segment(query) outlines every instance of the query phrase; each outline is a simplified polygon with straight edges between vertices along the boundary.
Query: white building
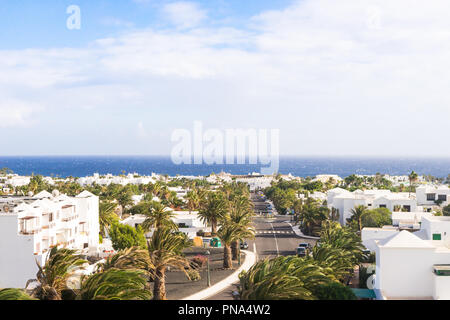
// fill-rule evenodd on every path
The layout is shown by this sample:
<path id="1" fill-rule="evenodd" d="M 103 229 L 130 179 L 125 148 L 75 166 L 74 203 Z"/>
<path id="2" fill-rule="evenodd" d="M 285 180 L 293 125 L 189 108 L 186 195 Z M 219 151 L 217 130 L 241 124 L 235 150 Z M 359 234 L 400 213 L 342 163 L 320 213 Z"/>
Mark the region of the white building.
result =
<path id="1" fill-rule="evenodd" d="M 45 191 L 31 197 L 0 197 L 0 288 L 11 287 L 23 288 L 29 279 L 35 278 L 37 269 L 36 261 L 41 264 L 45 263 L 49 249 L 55 246 L 82 250 L 85 254 L 97 254 L 99 243 L 99 198 L 86 191 L 75 197 L 69 197 L 65 195 L 61 195 L 56 191 L 51 194 Z"/>
<path id="2" fill-rule="evenodd" d="M 335 183 L 338 183 L 343 181 L 343 180 L 340 176 L 332 174 L 321 174 L 323 175 L 318 175 L 312 180 L 315 181 L 319 181 L 323 183 L 326 183 L 332 181 Z"/>
<path id="3" fill-rule="evenodd" d="M 376 264 L 375 289 L 378 299 L 450 299 L 450 217 L 422 216 L 421 230 L 416 232 L 404 231 L 394 233 L 380 240 L 375 240 Z"/>
<path id="4" fill-rule="evenodd" d="M 180 231 L 184 233 L 191 239 L 195 237 L 198 231 L 202 230 L 209 233 L 210 229 L 205 223 L 201 221 L 197 211 L 193 211 L 190 213 L 187 211 L 174 211 L 169 208 L 165 208 L 168 210 L 172 210 L 174 215 L 173 222 L 178 225 Z M 141 224 L 146 220 L 146 216 L 137 214 L 124 219 L 121 223 L 134 227 Z M 151 237 L 153 232 L 153 230 L 146 234 L 146 237 Z"/>
<path id="5" fill-rule="evenodd" d="M 115 176 L 111 174 L 103 175 L 96 173 L 92 176 L 82 177 L 77 179 L 77 182 L 82 186 L 90 185 L 95 184 L 106 186 L 112 184 L 118 184 L 123 185 L 132 184 L 136 185 L 154 183 L 158 180 L 159 176 L 153 173 L 151 176 L 141 176 L 135 173 L 133 174 L 129 174 L 126 176 Z"/>
<path id="6" fill-rule="evenodd" d="M 241 177 L 237 177 L 235 182 L 239 182 L 248 184 L 250 191 L 261 190 L 259 189 L 264 189 L 271 186 L 272 181 L 274 181 L 274 176 L 254 175 L 255 174 L 247 176 Z"/>
<path id="7" fill-rule="evenodd" d="M 369 209 L 386 208 L 392 211 L 402 211 L 411 212 L 420 211 L 415 198 L 415 194 L 403 193 L 393 193 L 389 190 L 357 190 L 353 192 L 340 188 L 336 188 L 328 191 L 327 198 L 328 207 L 338 209 L 340 217 L 340 224 L 345 225 L 347 221 L 352 215 L 352 210 L 357 206 L 361 205 L 365 206 Z"/>
<path id="8" fill-rule="evenodd" d="M 437 201 L 441 201 L 443 206 L 450 204 L 450 190 L 448 186 L 444 185 L 439 186 L 429 185 L 425 185 L 416 188 L 416 195 L 418 204 L 424 206 L 435 206 Z"/>

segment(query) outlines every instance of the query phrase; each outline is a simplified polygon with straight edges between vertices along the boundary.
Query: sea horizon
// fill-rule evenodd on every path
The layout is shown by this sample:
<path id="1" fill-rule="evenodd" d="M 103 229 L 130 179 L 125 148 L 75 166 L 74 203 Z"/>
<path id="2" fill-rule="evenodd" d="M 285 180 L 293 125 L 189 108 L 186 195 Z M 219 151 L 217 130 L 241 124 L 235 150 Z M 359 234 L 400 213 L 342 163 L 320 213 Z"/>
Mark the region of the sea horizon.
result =
<path id="1" fill-rule="evenodd" d="M 214 173 L 225 172 L 236 175 L 242 175 L 260 171 L 262 166 L 258 164 L 234 164 L 212 165 L 184 164 L 178 165 L 173 163 L 170 156 L 142 155 L 29 155 L 25 156 L 0 156 L 0 168 L 9 168 L 15 173 L 21 175 L 33 175 L 56 176 L 64 178 L 69 176 L 76 177 L 90 176 L 95 173 L 116 175 L 126 173 L 136 173 L 142 175 L 158 174 L 194 176 L 206 176 Z M 282 174 L 290 174 L 301 177 L 315 176 L 319 174 L 336 174 L 344 178 L 352 174 L 371 175 L 378 173 L 393 175 L 408 175 L 412 170 L 422 175 L 430 175 L 441 178 L 447 177 L 450 173 L 450 157 L 430 157 L 344 156 L 280 156 L 278 172 Z"/>

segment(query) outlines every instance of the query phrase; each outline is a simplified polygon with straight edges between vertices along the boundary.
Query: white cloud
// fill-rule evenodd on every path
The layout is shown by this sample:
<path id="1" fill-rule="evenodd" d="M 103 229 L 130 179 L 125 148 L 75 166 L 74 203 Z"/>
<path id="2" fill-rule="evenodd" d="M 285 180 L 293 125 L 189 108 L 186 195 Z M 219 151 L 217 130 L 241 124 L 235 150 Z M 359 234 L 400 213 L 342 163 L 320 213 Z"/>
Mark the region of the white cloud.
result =
<path id="1" fill-rule="evenodd" d="M 26 127 L 30 125 L 32 121 L 30 118 L 32 113 L 37 111 L 38 107 L 33 105 L 32 103 L 25 103 L 19 100 L 2 100 L 0 103 L 0 128 L 22 127 Z"/>
<path id="2" fill-rule="evenodd" d="M 171 23 L 177 27 L 183 29 L 195 27 L 207 18 L 207 14 L 205 10 L 201 8 L 197 3 L 191 2 L 179 1 L 181 2 L 175 2 L 164 5 L 162 9 L 163 16 Z"/>
<path id="3" fill-rule="evenodd" d="M 281 128 L 281 151 L 285 153 L 328 154 L 424 154 L 448 154 L 436 137 L 448 138 L 448 120 L 450 116 L 450 96 L 448 92 L 450 57 L 450 1 L 438 0 L 429 3 L 407 0 L 388 1 L 330 0 L 302 0 L 285 9 L 266 12 L 252 18 L 247 29 L 198 27 L 207 14 L 191 3 L 172 3 L 165 7 L 167 16 L 179 29 L 161 30 L 151 29 L 131 32 L 99 41 L 83 49 L 0 51 L 0 93 L 5 100 L 14 101 L 14 111 L 4 103 L 0 104 L 1 120 L 9 119 L 10 126 L 23 125 L 35 108 L 29 101 L 53 113 L 76 108 L 106 109 L 110 111 L 131 109 L 129 118 L 149 110 L 153 120 L 152 131 L 181 127 L 190 127 L 193 119 L 200 119 L 210 127 L 238 127 L 250 121 L 257 128 Z M 169 142 L 169 137 L 155 142 L 152 147 L 163 150 Z M 136 128 L 144 130 L 142 122 Z"/>

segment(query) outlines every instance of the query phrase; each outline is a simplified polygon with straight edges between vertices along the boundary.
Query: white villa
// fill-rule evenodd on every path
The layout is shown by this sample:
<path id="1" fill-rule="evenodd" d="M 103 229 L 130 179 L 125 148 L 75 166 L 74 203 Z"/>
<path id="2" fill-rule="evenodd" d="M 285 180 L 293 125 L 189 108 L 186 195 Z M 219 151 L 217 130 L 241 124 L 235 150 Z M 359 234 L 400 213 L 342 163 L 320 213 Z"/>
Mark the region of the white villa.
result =
<path id="1" fill-rule="evenodd" d="M 274 181 L 274 177 L 272 176 L 268 176 L 252 174 L 244 177 L 240 177 L 236 178 L 236 182 L 240 182 L 248 184 L 251 191 L 255 191 L 260 189 L 264 189 L 271 186 L 272 181 Z"/>
<path id="2" fill-rule="evenodd" d="M 376 259 L 375 290 L 378 299 L 425 299 L 446 300 L 450 299 L 450 217 L 423 216 L 421 223 L 421 229 L 417 232 L 378 229 L 378 239 L 372 237 L 375 245 Z M 373 236 L 374 230 L 369 230 Z"/>
<path id="3" fill-rule="evenodd" d="M 174 215 L 173 222 L 179 226 L 179 231 L 184 233 L 191 239 L 195 238 L 198 231 L 202 230 L 209 233 L 211 228 L 201 221 L 196 210 L 189 213 L 189 211 L 174 211 L 170 208 L 166 208 L 166 210 L 172 210 Z M 146 219 L 144 215 L 137 214 L 124 219 L 121 223 L 134 227 L 143 223 Z M 145 235 L 150 238 L 153 232 L 151 231 Z"/>
<path id="4" fill-rule="evenodd" d="M 143 184 L 155 183 L 159 178 L 159 176 L 153 173 L 151 176 L 141 176 L 137 174 L 131 174 L 131 173 L 126 176 L 116 176 L 109 174 L 103 176 L 97 173 L 92 176 L 82 177 L 77 179 L 77 182 L 82 186 L 90 185 L 95 184 L 101 185 L 118 184 L 123 185 L 132 184 L 136 185 Z"/>
<path id="5" fill-rule="evenodd" d="M 56 190 L 51 194 L 45 191 L 34 196 L 24 197 L 0 197 L 0 235 L 2 239 L 0 243 L 0 288 L 6 288 L 10 287 L 23 288 L 29 279 L 35 278 L 37 270 L 36 260 L 41 264 L 45 263 L 49 249 L 56 246 L 78 249 L 88 255 L 97 255 L 99 245 L 99 198 L 85 190 L 76 197 L 70 197 L 61 194 Z"/>
<path id="6" fill-rule="evenodd" d="M 428 207 L 436 205 L 436 201 L 441 201 L 443 206 L 450 204 L 450 188 L 445 185 L 436 186 L 432 185 L 425 185 L 416 188 L 416 195 L 418 204 L 422 206 L 428 206 Z"/>
<path id="7" fill-rule="evenodd" d="M 318 175 L 312 180 L 315 181 L 319 181 L 323 183 L 326 183 L 330 181 L 330 180 L 335 182 L 334 183 L 342 182 L 343 180 L 340 176 L 333 174 L 321 174 L 323 175 Z"/>
<path id="8" fill-rule="evenodd" d="M 345 225 L 347 221 L 352 215 L 351 210 L 359 205 L 363 205 L 371 209 L 382 208 L 386 208 L 392 211 L 402 211 L 413 212 L 420 211 L 417 203 L 415 194 L 403 193 L 393 193 L 389 190 L 357 190 L 353 192 L 340 188 L 336 188 L 328 191 L 327 198 L 328 207 L 338 209 L 340 217 L 340 224 Z"/>

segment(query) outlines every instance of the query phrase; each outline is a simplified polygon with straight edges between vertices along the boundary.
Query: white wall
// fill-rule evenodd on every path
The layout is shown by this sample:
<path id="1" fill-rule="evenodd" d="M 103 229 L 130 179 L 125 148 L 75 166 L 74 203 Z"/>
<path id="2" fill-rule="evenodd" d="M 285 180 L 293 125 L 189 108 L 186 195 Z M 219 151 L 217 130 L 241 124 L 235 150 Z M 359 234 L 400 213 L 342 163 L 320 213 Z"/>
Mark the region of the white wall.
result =
<path id="1" fill-rule="evenodd" d="M 450 276 L 437 276 L 434 272 L 432 276 L 433 280 L 433 299 L 438 300 L 450 300 Z"/>
<path id="2" fill-rule="evenodd" d="M 377 251 L 377 262 L 375 287 L 381 290 L 384 296 L 391 298 L 397 298 L 414 297 L 421 298 L 433 296 L 433 288 L 432 267 L 434 259 L 434 248 L 380 248 Z"/>
<path id="3" fill-rule="evenodd" d="M 0 242 L 0 288 L 24 288 L 28 280 L 36 278 L 36 274 L 38 270 L 36 263 L 36 259 L 42 264 L 42 256 L 32 254 L 35 252 L 34 244 L 34 236 L 24 236 L 18 234 L 18 228 L 17 215 L 10 215 L 4 215 L 0 216 L 0 234 L 2 238 Z"/>

